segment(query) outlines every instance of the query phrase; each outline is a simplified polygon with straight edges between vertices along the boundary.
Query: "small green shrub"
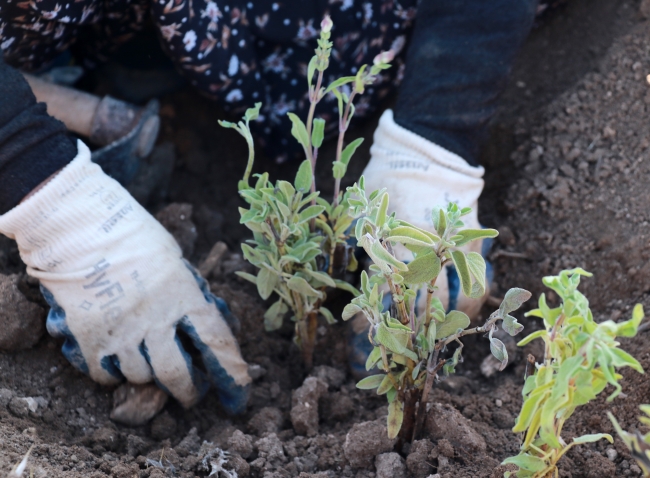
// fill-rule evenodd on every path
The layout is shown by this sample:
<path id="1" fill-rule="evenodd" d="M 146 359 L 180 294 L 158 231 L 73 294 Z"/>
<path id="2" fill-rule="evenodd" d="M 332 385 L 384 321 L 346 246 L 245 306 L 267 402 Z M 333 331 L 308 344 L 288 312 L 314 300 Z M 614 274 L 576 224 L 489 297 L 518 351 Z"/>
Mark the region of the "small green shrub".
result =
<path id="1" fill-rule="evenodd" d="M 587 403 L 603 391 L 608 384 L 616 388 L 607 401 L 613 400 L 621 392 L 620 375 L 616 372 L 617 368 L 628 366 L 643 374 L 643 369 L 637 360 L 620 348 L 616 337 L 633 337 L 643 317 L 643 311 L 640 305 L 635 306 L 631 319 L 620 324 L 610 320 L 600 323 L 595 322 L 586 297 L 578 291 L 581 276 L 591 277 L 590 273 L 578 268 L 562 272 L 558 276 L 544 277 L 543 283 L 557 293 L 562 302 L 559 307 L 549 308 L 543 293 L 539 300 L 539 307 L 525 315 L 543 318 L 544 329 L 532 333 L 517 345 L 523 346 L 535 339 L 542 339 L 545 344 L 545 354 L 543 363 L 537 364 L 535 374 L 527 377 L 522 393 L 525 401 L 512 431 L 525 434 L 519 455 L 506 459 L 502 464 L 515 464 L 520 469 L 514 474 L 508 472 L 504 476 L 531 477 L 537 478 L 558 476 L 557 464 L 561 457 L 575 445 L 594 442 L 604 438 L 612 442 L 612 437 L 604 433 L 590 434 L 575 438 L 568 445 L 561 436 L 564 425 L 578 407 Z"/>
<path id="2" fill-rule="evenodd" d="M 482 256 L 474 252 L 464 252 L 461 247 L 473 241 L 494 237 L 499 233 L 493 229 L 465 229 L 461 218 L 471 212 L 470 208 L 460 208 L 451 202 L 446 209 L 435 207 L 431 214 L 435 233 L 414 226 L 388 214 L 389 198 L 385 189 L 366 195 L 363 176 L 358 183 L 347 189 L 353 196 L 348 201 L 356 219 L 355 236 L 373 262 L 370 275 L 361 272 L 361 294 L 344 308 L 343 318 L 348 319 L 362 312 L 370 323 L 369 340 L 374 347 L 366 363 L 367 370 L 377 367 L 381 372 L 361 380 L 356 386 L 362 389 L 377 389 L 377 393 L 386 395 L 389 403 L 388 436 L 410 441 L 419 435 L 424 418 L 428 394 L 439 372 L 451 374 L 460 360 L 463 346 L 459 339 L 468 334 L 488 333 L 492 354 L 502 362 L 502 370 L 509 361 L 504 343 L 492 336 L 499 323 L 512 336 L 524 329 L 510 313 L 518 308 L 530 297 L 530 293 L 522 289 L 509 289 L 501 305 L 482 326 L 470 328 L 470 318 L 461 311 L 445 311 L 440 300 L 434 297 L 437 279 L 447 264 L 453 264 L 459 275 L 463 293 L 470 298 L 481 298 L 486 292 L 486 265 Z M 393 249 L 398 243 L 413 252 L 413 260 L 408 264 L 395 258 Z M 426 286 L 426 302 L 420 317 L 415 314 L 418 292 Z M 384 290 L 391 294 L 393 307 L 384 311 L 383 300 Z M 440 355 L 452 345 L 457 346 L 450 358 L 442 359 Z"/>
<path id="3" fill-rule="evenodd" d="M 242 121 L 236 124 L 220 120 L 222 126 L 235 129 L 245 138 L 249 147 L 249 158 L 243 179 L 239 183 L 239 193 L 250 208 L 240 208 L 241 222 L 253 232 L 253 238 L 242 245 L 244 257 L 260 270 L 256 276 L 242 272 L 238 274 L 256 285 L 260 296 L 266 300 L 275 292 L 277 299 L 265 313 L 265 328 L 269 331 L 280 328 L 286 315 L 290 310 L 295 324 L 295 341 L 302 351 L 304 363 L 309 370 L 312 366 L 318 315 L 322 316 L 330 323 L 337 321 L 324 304 L 328 287 L 346 290 L 357 296 L 358 292 L 351 284 L 337 278 L 345 271 L 354 271 L 358 266 L 351 248 L 347 243 L 353 218 L 349 214 L 349 192 L 341 193 L 340 185 L 352 156 L 364 139 L 357 139 L 344 147 L 344 137 L 355 111 L 354 98 L 363 93 L 366 86 L 374 83 L 381 71 L 390 67 L 392 52 L 385 52 L 377 56 L 372 66 L 363 65 L 355 76 L 340 78 L 327 86 L 323 86 L 323 75 L 328 66 L 332 44 L 329 40 L 332 24 L 328 16 L 322 22 L 318 47 L 308 66 L 308 80 L 310 107 L 306 123 L 293 113 L 288 113 L 292 123 L 292 134 L 303 148 L 306 159 L 302 162 L 293 183 L 286 181 L 270 182 L 268 173 L 258 175 L 252 187 L 249 183 L 254 161 L 254 145 L 248 122 L 258 119 L 261 102 L 247 111 Z M 330 92 L 337 99 L 339 108 L 338 135 L 336 158 L 333 163 L 334 195 L 332 203 L 322 198 L 316 188 L 314 172 L 319 150 L 324 138 L 325 120 L 315 117 L 316 106 Z M 343 90 L 344 85 L 351 92 L 347 95 Z"/>

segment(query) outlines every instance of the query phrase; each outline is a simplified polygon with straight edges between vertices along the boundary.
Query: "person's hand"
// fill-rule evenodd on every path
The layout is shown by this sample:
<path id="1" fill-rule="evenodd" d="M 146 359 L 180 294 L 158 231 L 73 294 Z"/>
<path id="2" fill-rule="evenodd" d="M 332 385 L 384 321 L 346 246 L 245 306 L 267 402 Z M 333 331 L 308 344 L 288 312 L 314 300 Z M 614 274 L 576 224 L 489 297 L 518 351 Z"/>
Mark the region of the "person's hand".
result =
<path id="1" fill-rule="evenodd" d="M 45 298 L 52 307 L 47 320 L 47 328 L 52 336 L 66 338 L 61 351 L 73 365 L 99 383 L 109 385 L 124 380 L 138 384 L 154 381 L 186 407 L 196 404 L 212 382 L 227 412 L 236 413 L 245 409 L 251 379 L 227 320 L 233 320 L 224 302 L 212 295 L 205 282 L 182 257 L 181 251 L 171 235 L 115 181 L 103 173 L 100 167 L 91 162 L 89 149 L 79 141 L 77 157 L 41 188 L 9 212 L 0 217 L 0 232 L 16 240 L 28 274 L 39 279 Z"/>
<path id="2" fill-rule="evenodd" d="M 395 212 L 397 218 L 435 233 L 430 211 L 436 206 L 446 207 L 449 202 L 457 203 L 459 207 L 471 207 L 473 212 L 462 218 L 466 228 L 481 229 L 478 219 L 478 200 L 483 188 L 483 167 L 472 167 L 462 158 L 395 123 L 391 109 L 387 110 L 382 116 L 374 137 L 374 142 L 371 148 L 371 158 L 363 173 L 366 191 L 370 192 L 385 187 L 389 194 L 391 212 Z M 477 315 L 488 293 L 488 289 L 483 299 L 469 299 L 460 292 L 459 280 L 454 268 L 449 264 L 437 282 L 438 289 L 436 294 L 447 310 L 453 309 L 463 311 L 472 319 Z M 485 254 L 489 248 L 489 241 L 474 241 L 465 246 L 466 252 L 474 251 Z M 410 251 L 403 247 L 396 247 L 398 259 L 409 262 L 412 258 Z M 491 268 L 488 263 L 488 283 L 491 279 Z"/>

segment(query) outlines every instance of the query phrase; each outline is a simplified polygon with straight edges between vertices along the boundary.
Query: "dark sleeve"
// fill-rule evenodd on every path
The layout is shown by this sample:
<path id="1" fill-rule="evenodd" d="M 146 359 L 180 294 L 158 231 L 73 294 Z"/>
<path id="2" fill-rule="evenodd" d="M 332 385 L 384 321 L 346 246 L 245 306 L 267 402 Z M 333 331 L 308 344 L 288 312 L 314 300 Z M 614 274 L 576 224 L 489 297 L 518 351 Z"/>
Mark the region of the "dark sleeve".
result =
<path id="1" fill-rule="evenodd" d="M 517 52 L 530 30 L 536 12 L 537 0 L 460 0 L 448 1 L 422 0 L 418 8 L 415 26 L 407 57 L 405 72 L 394 113 L 396 123 L 459 155 L 471 164 L 476 165 L 481 144 L 486 132 L 487 122 L 495 113 L 499 97 L 505 86 Z"/>
<path id="2" fill-rule="evenodd" d="M 27 82 L 18 71 L 5 64 L 0 50 L 0 214 L 3 214 L 15 206 L 39 184 L 71 161 L 77 154 L 76 142 L 68 135 L 64 124 L 47 114 L 45 104 L 37 102 Z"/>

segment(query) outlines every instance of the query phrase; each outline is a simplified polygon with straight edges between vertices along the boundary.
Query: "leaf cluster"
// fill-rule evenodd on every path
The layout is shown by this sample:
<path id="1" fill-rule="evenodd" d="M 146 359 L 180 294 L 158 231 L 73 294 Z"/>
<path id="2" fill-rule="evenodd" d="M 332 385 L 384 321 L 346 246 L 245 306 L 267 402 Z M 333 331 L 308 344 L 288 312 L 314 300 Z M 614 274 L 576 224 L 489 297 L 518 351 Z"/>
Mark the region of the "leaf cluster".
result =
<path id="1" fill-rule="evenodd" d="M 471 212 L 471 208 L 460 208 L 451 202 L 446 208 L 437 207 L 432 210 L 433 232 L 412 225 L 389 214 L 389 197 L 385 189 L 366 194 L 363 176 L 358 183 L 348 189 L 351 215 L 358 218 L 355 227 L 355 237 L 372 261 L 370 275 L 363 271 L 361 277 L 361 294 L 345 307 L 343 314 L 344 321 L 361 312 L 370 323 L 369 339 L 374 347 L 366 362 L 367 371 L 376 367 L 381 371 L 360 381 L 357 386 L 362 389 L 377 389 L 377 393 L 386 395 L 389 403 L 388 432 L 390 437 L 396 437 L 403 423 L 406 397 L 414 391 L 421 395 L 442 363 L 445 374 L 451 374 L 461 359 L 462 343 L 459 338 L 470 333 L 489 332 L 492 352 L 505 366 L 507 362 L 507 353 L 502 342 L 492 336 L 498 322 L 502 321 L 506 331 L 512 335 L 519 333 L 523 328 L 510 313 L 518 308 L 531 294 L 521 289 L 513 289 L 508 292 L 499 310 L 492 314 L 484 326 L 470 329 L 470 318 L 461 311 L 446 311 L 441 301 L 433 295 L 437 278 L 447 264 L 455 266 L 461 281 L 462 291 L 467 297 L 480 298 L 486 291 L 485 261 L 481 255 L 460 248 L 471 242 L 496 236 L 498 231 L 491 229 L 465 229 L 462 218 Z M 453 341 L 457 346 L 449 360 L 438 362 L 437 357 Z M 423 314 L 415 315 L 419 290 L 427 289 Z M 414 258 L 408 263 L 397 259 L 395 252 L 400 247 L 408 249 Z M 394 307 L 386 310 L 384 304 L 384 294 L 390 294 Z"/>
<path id="2" fill-rule="evenodd" d="M 578 289 L 581 276 L 591 277 L 590 273 L 578 268 L 571 270 L 563 271 L 557 276 L 545 277 L 543 281 L 545 285 L 555 291 L 561 300 L 561 305 L 554 308 L 548 306 L 545 295 L 541 295 L 538 308 L 531 311 L 526 315 L 543 319 L 544 329 L 532 333 L 517 345 L 523 346 L 535 339 L 543 339 L 545 346 L 544 362 L 536 365 L 536 373 L 527 378 L 522 392 L 524 401 L 513 431 L 525 433 L 520 454 L 505 460 L 503 464 L 512 463 L 519 467 L 518 478 L 550 476 L 557 471 L 556 463 L 569 449 L 577 444 L 593 442 L 604 438 L 612 442 L 611 435 L 601 433 L 574 438 L 570 444 L 566 444 L 561 436 L 563 426 L 578 407 L 591 401 L 609 385 L 613 386 L 614 390 L 607 400 L 611 401 L 621 393 L 620 376 L 615 369 L 622 367 L 630 367 L 643 374 L 643 369 L 637 360 L 621 349 L 616 337 L 634 337 L 644 312 L 639 304 L 635 307 L 631 319 L 620 323 L 609 320 L 599 323 L 595 322 L 587 299 Z"/>
<path id="3" fill-rule="evenodd" d="M 624 431 L 612 413 L 608 411 L 608 415 L 617 433 L 628 448 L 632 456 L 642 470 L 645 477 L 650 476 L 650 432 L 642 434 L 637 430 L 633 432 Z M 647 427 L 650 427 L 650 405 L 645 404 L 639 407 L 645 415 L 638 417 L 639 421 Z"/>
<path id="4" fill-rule="evenodd" d="M 315 338 L 315 316 L 320 313 L 330 324 L 336 321 L 332 313 L 323 305 L 328 287 L 346 290 L 357 296 L 358 292 L 352 285 L 335 277 L 345 271 L 354 271 L 358 264 L 347 243 L 353 218 L 349 213 L 349 192 L 340 193 L 340 182 L 346 173 L 351 158 L 364 139 L 358 139 L 343 147 L 344 134 L 354 113 L 353 97 L 364 92 L 365 86 L 374 82 L 381 71 L 388 68 L 392 55 L 383 54 L 371 68 L 362 67 L 355 76 L 340 78 L 328 86 L 323 86 L 323 72 L 328 68 L 332 45 L 330 40 L 332 21 L 327 15 L 322 23 L 318 46 L 309 64 L 307 73 L 310 105 L 309 113 L 305 122 L 294 113 L 287 113 L 292 125 L 291 133 L 302 147 L 306 158 L 301 164 L 293 182 L 279 180 L 274 185 L 269 179 L 268 173 L 257 175 L 254 185 L 249 184 L 254 158 L 253 140 L 248 124 L 258 119 L 261 103 L 248 110 L 239 123 L 219 122 L 222 126 L 235 129 L 245 138 L 249 146 L 249 159 L 244 177 L 239 183 L 239 193 L 249 206 L 240 208 L 240 222 L 252 231 L 254 237 L 241 246 L 245 259 L 259 269 L 257 275 L 239 272 L 241 277 L 255 284 L 260 295 L 265 301 L 275 292 L 277 299 L 266 312 L 264 318 L 265 328 L 270 331 L 280 328 L 289 310 L 296 325 L 296 342 L 302 347 L 308 363 Z M 335 193 L 332 203 L 322 198 L 316 188 L 314 170 L 319 149 L 324 141 L 326 123 L 324 119 L 314 117 L 316 105 L 330 92 L 339 102 L 339 139 L 336 159 L 333 163 L 333 175 L 335 182 Z M 341 91 L 341 87 L 350 83 L 354 86 L 349 95 Z"/>

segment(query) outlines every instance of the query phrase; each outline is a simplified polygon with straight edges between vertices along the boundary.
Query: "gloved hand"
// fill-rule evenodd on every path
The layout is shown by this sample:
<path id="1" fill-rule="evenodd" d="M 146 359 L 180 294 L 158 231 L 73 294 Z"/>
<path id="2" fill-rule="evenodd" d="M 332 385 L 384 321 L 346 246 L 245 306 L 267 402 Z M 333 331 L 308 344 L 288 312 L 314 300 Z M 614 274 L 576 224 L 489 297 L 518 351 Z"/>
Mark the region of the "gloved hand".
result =
<path id="1" fill-rule="evenodd" d="M 371 192 L 385 187 L 389 195 L 391 212 L 396 212 L 396 217 L 421 228 L 435 232 L 431 218 L 431 209 L 436 206 L 446 207 L 449 202 L 455 202 L 461 207 L 472 207 L 472 213 L 462 218 L 467 228 L 480 228 L 477 212 L 478 200 L 483 188 L 484 168 L 471 166 L 459 156 L 396 124 L 391 110 L 387 110 L 381 117 L 371 149 L 371 158 L 363 173 L 366 191 Z M 461 310 L 471 318 L 476 317 L 489 292 L 481 299 L 470 299 L 462 295 L 459 278 L 453 266 L 448 264 L 436 283 L 437 289 L 434 295 L 440 299 L 447 310 Z M 354 372 L 365 373 L 365 352 L 358 345 L 369 341 L 355 338 L 360 334 L 365 335 L 368 321 L 362 315 L 353 319 L 350 347 L 351 356 L 350 360 Z M 464 249 L 468 252 L 472 251 L 486 254 L 490 246 L 490 240 L 470 242 Z M 393 247 L 398 259 L 407 262 L 413 259 L 411 252 L 400 244 Z M 426 291 L 420 291 L 416 311 L 418 315 L 423 313 L 426 300 Z M 487 263 L 488 285 L 492 278 L 491 264 Z M 390 302 L 390 294 L 385 294 L 385 300 Z"/>
<path id="2" fill-rule="evenodd" d="M 39 279 L 46 299 L 52 307 L 47 320 L 47 328 L 52 336 L 66 338 L 61 351 L 76 368 L 102 384 L 114 384 L 126 378 L 131 383 L 141 384 L 154 381 L 186 407 L 196 404 L 212 381 L 225 408 L 233 414 L 244 410 L 247 401 L 250 378 L 235 339 L 226 321 L 231 318 L 225 304 L 210 293 L 206 283 L 182 258 L 181 250 L 171 235 L 115 181 L 103 173 L 100 167 L 90 161 L 90 150 L 78 141 L 78 156 L 39 190 L 0 218 L 0 232 L 16 240 L 28 274 Z M 185 346 L 189 340 L 201 356 L 204 372 L 195 366 Z"/>

